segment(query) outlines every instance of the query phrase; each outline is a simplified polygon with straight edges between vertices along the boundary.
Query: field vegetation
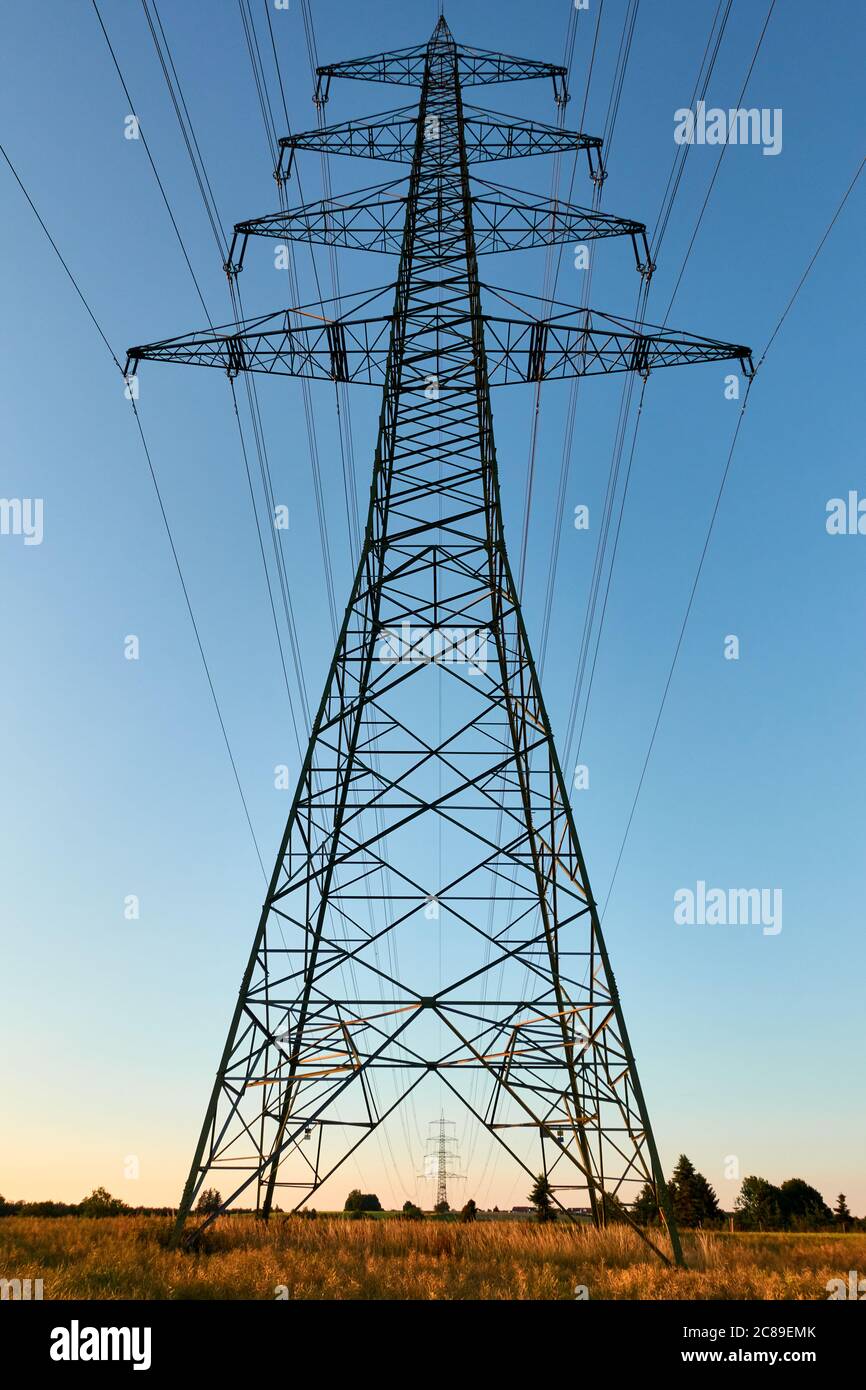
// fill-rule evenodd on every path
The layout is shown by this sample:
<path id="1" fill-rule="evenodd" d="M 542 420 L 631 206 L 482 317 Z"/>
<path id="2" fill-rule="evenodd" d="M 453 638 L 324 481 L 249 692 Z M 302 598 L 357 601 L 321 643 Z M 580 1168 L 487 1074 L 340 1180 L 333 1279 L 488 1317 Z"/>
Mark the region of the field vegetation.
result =
<path id="1" fill-rule="evenodd" d="M 631 1228 L 615 1225 L 599 1232 L 587 1224 L 484 1218 L 469 1223 L 431 1218 L 411 1220 L 398 1213 L 348 1219 L 343 1215 L 275 1216 L 267 1226 L 248 1215 L 222 1216 L 209 1228 L 198 1251 L 168 1249 L 169 1219 L 156 1215 L 82 1216 L 5 1216 L 0 1223 L 0 1278 L 43 1279 L 43 1298 L 395 1300 L 650 1299 L 827 1299 L 829 1279 L 847 1279 L 849 1270 L 866 1270 L 866 1233 L 833 1233 L 685 1231 L 683 1237 L 688 1269 L 665 1267 Z"/>

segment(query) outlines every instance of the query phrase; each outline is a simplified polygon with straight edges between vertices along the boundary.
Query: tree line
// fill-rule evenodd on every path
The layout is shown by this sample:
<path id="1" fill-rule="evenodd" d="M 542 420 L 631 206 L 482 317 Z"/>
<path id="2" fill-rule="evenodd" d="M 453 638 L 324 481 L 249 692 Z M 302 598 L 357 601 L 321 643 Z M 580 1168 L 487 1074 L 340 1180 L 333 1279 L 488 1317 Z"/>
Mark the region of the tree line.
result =
<path id="1" fill-rule="evenodd" d="M 854 1218 L 842 1193 L 831 1210 L 819 1191 L 801 1178 L 788 1178 L 778 1186 L 755 1174 L 744 1178 L 732 1214 L 722 1210 L 713 1186 L 684 1153 L 679 1157 L 665 1191 L 679 1227 L 723 1228 L 733 1220 L 736 1229 L 748 1231 L 866 1231 L 866 1217 Z M 132 1207 L 99 1186 L 77 1204 L 48 1201 L 7 1201 L 0 1195 L 0 1216 L 58 1217 L 63 1216 L 174 1215 L 176 1207 Z M 659 1223 L 658 1196 L 654 1186 L 647 1182 L 629 1209 L 614 1194 L 604 1194 L 605 1217 L 609 1221 L 622 1220 L 626 1212 L 639 1223 L 648 1226 Z M 544 1174 L 538 1176 L 528 1197 L 539 1221 L 555 1220 L 558 1208 L 549 1179 Z M 353 1189 L 346 1199 L 344 1212 L 354 1218 L 383 1210 L 378 1195 Z M 202 1191 L 196 1208 L 203 1214 L 220 1210 L 221 1196 L 214 1188 Z M 472 1199 L 460 1211 L 462 1221 L 476 1221 L 479 1210 Z M 409 1200 L 400 1213 L 407 1219 L 421 1219 L 424 1212 Z M 437 1215 L 444 1215 L 451 1210 L 445 1201 L 434 1208 Z M 315 1211 L 304 1211 L 302 1215 L 315 1216 Z"/>
<path id="2" fill-rule="evenodd" d="M 678 1225 L 685 1227 L 720 1227 L 729 1223 L 732 1215 L 736 1229 L 759 1231 L 781 1231 L 866 1230 L 866 1218 L 855 1218 L 850 1211 L 844 1194 L 839 1194 L 834 1209 L 830 1208 L 819 1191 L 800 1177 L 788 1178 L 778 1186 L 759 1176 L 751 1175 L 744 1178 L 732 1213 L 722 1211 L 713 1187 L 684 1154 L 680 1156 L 666 1188 L 669 1201 Z M 659 1221 L 657 1195 L 653 1186 L 647 1182 L 633 1205 L 630 1215 L 641 1224 L 650 1225 Z"/>
<path id="3" fill-rule="evenodd" d="M 177 1209 L 172 1207 L 159 1207 L 131 1206 L 111 1194 L 103 1187 L 98 1187 L 78 1203 L 66 1203 L 54 1200 L 30 1201 L 19 1200 L 11 1202 L 0 1196 L 0 1217 L 9 1216 L 59 1217 L 72 1215 L 94 1217 L 124 1215 L 173 1215 Z"/>

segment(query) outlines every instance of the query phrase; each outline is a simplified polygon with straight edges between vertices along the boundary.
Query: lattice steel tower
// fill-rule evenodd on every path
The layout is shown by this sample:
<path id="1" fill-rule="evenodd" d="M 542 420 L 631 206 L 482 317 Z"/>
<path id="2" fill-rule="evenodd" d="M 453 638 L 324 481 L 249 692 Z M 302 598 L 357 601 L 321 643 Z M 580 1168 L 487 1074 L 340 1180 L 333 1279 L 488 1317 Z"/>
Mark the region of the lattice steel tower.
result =
<path id="1" fill-rule="evenodd" d="M 599 138 L 464 105 L 464 86 L 549 77 L 559 103 L 567 100 L 564 68 L 457 45 L 442 18 L 428 44 L 319 69 L 318 102 L 326 101 L 332 77 L 349 77 L 418 87 L 418 105 L 282 139 L 279 178 L 288 178 L 296 149 L 310 149 L 409 163 L 408 179 L 238 223 L 227 272 L 236 275 L 251 234 L 399 253 L 399 269 L 385 304 L 379 291 L 131 349 L 127 372 L 145 358 L 382 386 L 382 403 L 362 554 L 178 1214 L 177 1239 L 206 1180 L 267 1219 L 279 1188 L 298 1208 L 427 1077 L 461 1100 L 532 1178 L 543 1170 L 563 1208 L 585 1201 L 599 1224 L 648 1181 L 656 1187 L 677 1261 L 681 1253 L 643 1095 L 504 544 L 490 395 L 495 385 L 733 359 L 751 371 L 749 349 L 561 305 L 541 317 L 498 292 L 492 313 L 482 308 L 478 253 L 618 236 L 630 237 L 641 274 L 651 274 L 644 224 L 472 179 L 470 162 L 584 150 L 593 179 L 604 178 Z M 436 933 L 447 946 L 447 977 L 436 982 L 424 951 Z"/>
<path id="2" fill-rule="evenodd" d="M 455 1122 L 447 1120 L 442 1112 L 438 1121 L 430 1121 L 428 1127 L 428 1139 L 424 1179 L 436 1178 L 436 1195 L 433 1210 L 443 1210 L 448 1207 L 447 1192 L 447 1180 L 462 1179 L 465 1175 L 459 1171 L 460 1158 L 457 1149 L 457 1137 L 451 1131 L 455 1129 Z"/>

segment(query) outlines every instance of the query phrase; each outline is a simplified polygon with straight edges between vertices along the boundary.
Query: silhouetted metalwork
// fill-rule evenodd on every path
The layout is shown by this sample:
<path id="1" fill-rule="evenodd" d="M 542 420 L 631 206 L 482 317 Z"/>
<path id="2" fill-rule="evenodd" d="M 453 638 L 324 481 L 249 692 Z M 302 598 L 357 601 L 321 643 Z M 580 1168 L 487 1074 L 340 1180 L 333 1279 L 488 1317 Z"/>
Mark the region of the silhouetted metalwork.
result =
<path id="1" fill-rule="evenodd" d="M 599 139 L 463 106 L 463 85 L 547 75 L 565 100 L 563 69 L 458 46 L 441 19 L 427 45 L 320 69 L 319 100 L 338 75 L 418 85 L 418 106 L 282 141 L 280 178 L 298 148 L 407 160 L 409 178 L 239 224 L 227 271 L 237 274 L 249 236 L 274 236 L 400 253 L 396 286 L 130 349 L 129 371 L 143 358 L 373 385 L 383 393 L 363 550 L 177 1218 L 178 1239 L 204 1182 L 220 1185 L 226 1207 L 252 1204 L 267 1219 L 278 1193 L 300 1208 L 428 1078 L 460 1100 L 531 1178 L 543 1171 L 562 1210 L 586 1203 L 597 1223 L 622 1216 L 646 1181 L 655 1187 L 677 1261 L 681 1253 L 634 1058 L 535 668 L 505 545 L 489 392 L 491 386 L 731 359 L 751 368 L 748 348 L 564 305 L 534 311 L 532 297 L 480 285 L 477 252 L 615 236 L 631 238 L 640 274 L 652 274 L 643 224 L 470 179 L 469 161 L 572 149 L 587 151 L 592 178 L 603 178 Z M 443 979 L 424 954 L 432 941 L 442 949 Z M 398 962 L 407 943 L 413 964 Z"/>

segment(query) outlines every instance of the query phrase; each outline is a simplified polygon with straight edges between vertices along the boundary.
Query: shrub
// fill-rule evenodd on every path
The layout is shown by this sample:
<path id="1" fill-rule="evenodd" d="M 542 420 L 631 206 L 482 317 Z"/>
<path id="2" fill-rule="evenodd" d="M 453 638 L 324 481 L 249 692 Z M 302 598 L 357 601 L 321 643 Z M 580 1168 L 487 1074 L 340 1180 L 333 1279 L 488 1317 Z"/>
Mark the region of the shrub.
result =
<path id="1" fill-rule="evenodd" d="M 381 1211 L 382 1207 L 378 1196 L 372 1193 L 364 1194 L 358 1189 L 353 1189 L 347 1196 L 344 1208 L 345 1212 L 360 1212 Z"/>
<path id="2" fill-rule="evenodd" d="M 128 1211 L 127 1205 L 120 1199 L 113 1196 L 103 1187 L 97 1187 L 80 1203 L 79 1210 L 82 1215 L 93 1217 L 115 1216 Z"/>

